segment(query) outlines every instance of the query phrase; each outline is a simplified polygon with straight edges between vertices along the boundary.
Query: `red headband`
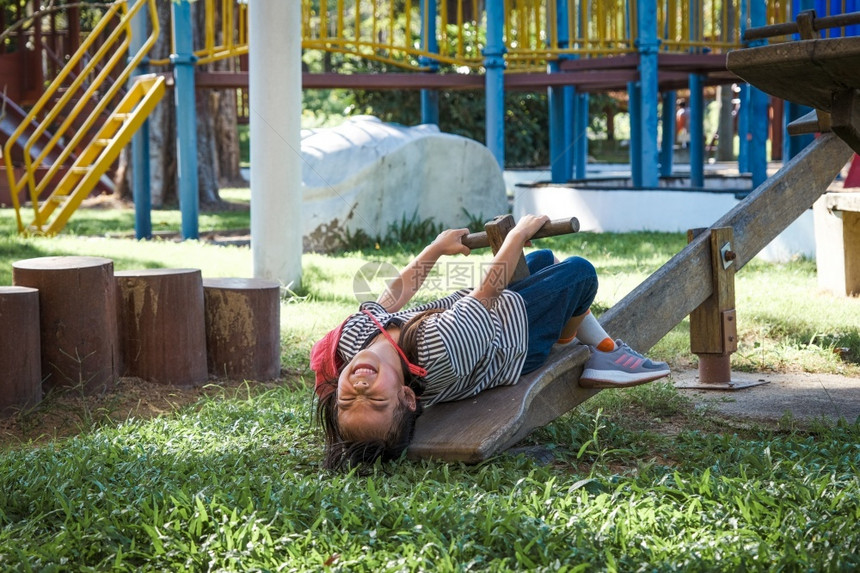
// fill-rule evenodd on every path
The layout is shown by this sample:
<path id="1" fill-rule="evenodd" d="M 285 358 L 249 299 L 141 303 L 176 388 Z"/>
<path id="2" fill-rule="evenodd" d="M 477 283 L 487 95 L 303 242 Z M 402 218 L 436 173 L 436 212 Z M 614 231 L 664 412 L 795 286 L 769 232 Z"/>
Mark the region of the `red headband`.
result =
<path id="1" fill-rule="evenodd" d="M 316 381 L 314 390 L 321 399 L 335 391 L 335 386 L 326 383 L 332 380 L 336 379 L 343 363 L 337 352 L 337 347 L 346 321 L 331 331 L 313 345 L 310 358 L 310 365 L 315 374 Z M 403 351 L 390 336 L 378 320 L 369 312 L 365 310 L 363 312 L 368 315 L 377 327 L 398 352 L 412 374 L 422 377 L 427 375 L 426 369 L 411 363 L 406 357 Z"/>
<path id="2" fill-rule="evenodd" d="M 402 359 L 408 366 L 409 372 L 416 376 L 423 377 L 427 375 L 426 369 L 410 362 L 403 351 L 388 333 L 384 327 L 371 312 L 365 309 L 361 311 L 369 317 L 381 332 L 386 339 L 391 343 Z"/>

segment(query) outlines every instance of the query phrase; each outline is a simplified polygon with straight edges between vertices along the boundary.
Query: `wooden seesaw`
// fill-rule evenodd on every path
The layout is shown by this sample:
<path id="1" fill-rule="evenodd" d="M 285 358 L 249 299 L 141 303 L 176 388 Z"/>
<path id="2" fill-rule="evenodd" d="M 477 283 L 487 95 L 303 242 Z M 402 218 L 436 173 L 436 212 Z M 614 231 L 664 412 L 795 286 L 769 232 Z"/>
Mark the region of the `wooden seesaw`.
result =
<path id="1" fill-rule="evenodd" d="M 499 387 L 484 391 L 475 397 L 454 402 L 436 404 L 418 419 L 415 437 L 407 452 L 413 457 L 430 457 L 452 461 L 477 462 L 516 443 L 535 428 L 548 423 L 594 394 L 598 390 L 580 388 L 575 384 L 590 353 L 583 345 L 571 345 L 565 352 L 552 351 L 544 367 L 522 377 L 516 385 Z M 496 218 L 485 225 L 485 232 L 470 234 L 463 238 L 463 243 L 472 249 L 490 247 L 496 254 L 508 232 L 516 225 L 511 214 Z M 536 233 L 533 239 L 578 232 L 580 222 L 575 218 L 549 221 Z M 511 282 L 517 281 L 530 275 L 522 253 Z"/>
<path id="2" fill-rule="evenodd" d="M 644 353 L 693 311 L 716 296 L 725 269 L 739 270 L 819 198 L 856 151 L 860 154 L 860 73 L 860 37 L 804 40 L 797 49 L 784 44 L 743 49 L 729 54 L 728 69 L 767 92 L 773 82 L 785 88 L 779 97 L 802 102 L 805 94 L 816 93 L 813 103 L 824 113 L 834 113 L 836 121 L 835 133 L 824 133 L 705 231 L 695 236 L 686 247 L 599 318 L 612 337 L 620 338 Z M 408 452 L 411 457 L 477 463 L 509 448 L 538 426 L 544 425 L 600 391 L 578 387 L 577 381 L 589 351 L 580 345 L 555 347 L 543 367 L 521 378 L 517 385 L 488 390 L 471 399 L 434 405 L 418 420 L 415 438 Z M 724 236 L 727 231 L 730 236 L 729 250 L 712 249 L 712 237 Z M 773 81 L 775 64 L 791 74 L 790 82 Z M 719 332 L 721 319 L 714 317 L 715 329 Z M 731 261 L 725 258 L 725 251 L 733 254 Z M 825 64 L 828 73 L 818 73 Z M 826 131 L 825 126 L 817 126 L 817 130 Z M 756 83 L 764 76 L 761 87 Z"/>

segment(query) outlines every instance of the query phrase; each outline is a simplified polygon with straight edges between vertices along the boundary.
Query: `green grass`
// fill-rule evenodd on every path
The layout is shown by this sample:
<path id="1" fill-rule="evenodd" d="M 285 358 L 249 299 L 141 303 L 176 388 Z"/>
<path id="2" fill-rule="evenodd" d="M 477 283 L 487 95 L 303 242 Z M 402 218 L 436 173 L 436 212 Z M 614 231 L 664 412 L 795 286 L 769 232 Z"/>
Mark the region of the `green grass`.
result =
<path id="1" fill-rule="evenodd" d="M 609 418 L 586 412 L 567 415 L 532 438 L 554 447 L 555 462 L 542 466 L 525 457 L 502 456 L 477 466 L 404 461 L 365 477 L 326 474 L 318 468 L 319 443 L 311 429 L 308 394 L 284 387 L 233 400 L 209 399 L 197 407 L 154 420 L 133 420 L 39 448 L 20 448 L 0 456 L 0 566 L 20 570 L 320 570 L 328 563 L 334 571 L 694 570 L 703 571 L 776 570 L 850 570 L 860 565 L 858 449 L 860 426 L 842 425 L 815 433 L 756 431 L 743 436 L 685 430 L 671 438 L 652 433 L 631 431 Z"/>
<path id="2" fill-rule="evenodd" d="M 51 571 L 297 570 L 301 571 L 509 571 L 674 570 L 709 571 L 784 570 L 848 571 L 860 568 L 860 447 L 860 422 L 802 425 L 789 419 L 771 427 L 738 427 L 697 409 L 667 381 L 598 395 L 571 413 L 532 433 L 522 445 L 548 448 L 554 456 L 546 465 L 526 456 L 502 455 L 476 466 L 405 460 L 363 476 L 330 474 L 320 469 L 321 440 L 314 430 L 307 354 L 313 341 L 355 308 L 352 277 L 368 260 L 404 265 L 418 244 L 386 244 L 329 255 L 303 256 L 303 286 L 281 305 L 282 363 L 288 375 L 277 383 L 210 393 L 198 402 L 155 418 L 108 418 L 95 409 L 81 423 L 77 435 L 66 439 L 8 438 L 0 454 L 0 569 Z M 777 265 L 754 261 L 736 275 L 740 345 L 732 367 L 749 370 L 803 370 L 860 376 L 860 299 L 838 299 L 817 290 L 814 264 L 806 261 Z M 9 210 L 0 210 L 0 284 L 11 284 L 11 262 L 25 258 L 57 254 L 108 255 L 119 268 L 194 266 L 206 276 L 250 276 L 250 251 L 245 247 L 218 247 L 204 242 L 105 238 L 124 231 L 126 212 L 91 214 L 93 236 L 22 238 L 14 235 Z M 596 263 L 601 279 L 596 311 L 610 307 L 686 244 L 684 235 L 675 233 L 584 234 L 541 241 L 562 255 L 583 254 Z M 686 321 L 661 340 L 650 353 L 680 368 L 694 366 Z M 418 298 L 429 298 L 453 285 L 439 272 Z M 211 213 L 213 226 L 231 227 L 230 214 Z M 21 424 L 46 413 L 38 408 L 17 417 Z M 475 253 L 466 260 L 478 266 L 487 256 Z M 173 225 L 178 213 L 160 212 Z"/>

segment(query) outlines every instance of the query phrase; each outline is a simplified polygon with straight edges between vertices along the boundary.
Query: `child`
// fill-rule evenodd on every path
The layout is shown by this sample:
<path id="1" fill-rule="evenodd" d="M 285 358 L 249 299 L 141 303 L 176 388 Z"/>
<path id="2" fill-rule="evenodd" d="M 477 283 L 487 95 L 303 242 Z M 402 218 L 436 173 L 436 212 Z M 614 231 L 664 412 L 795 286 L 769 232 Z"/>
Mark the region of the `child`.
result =
<path id="1" fill-rule="evenodd" d="M 619 340 L 613 341 L 588 310 L 598 290 L 595 268 L 583 258 L 572 257 L 560 262 L 547 250 L 532 251 L 526 258 L 531 275 L 513 284 L 509 283 L 523 247 L 549 217 L 525 215 L 509 233 L 477 288 L 460 290 L 446 297 L 405 311 L 401 310 L 418 290 L 441 255 L 470 254 L 461 241 L 468 229 L 445 230 L 412 261 L 376 302 L 362 303 L 360 310 L 315 344 L 311 354 L 311 367 L 316 373 L 317 417 L 325 436 L 325 467 L 340 468 L 399 457 L 412 440 L 416 419 L 427 405 L 470 397 L 491 387 L 515 384 L 520 376 L 543 365 L 554 343 L 569 343 L 575 334 L 592 352 L 579 383 L 585 387 L 624 387 L 651 381 L 669 374 L 667 363 L 650 361 Z"/>

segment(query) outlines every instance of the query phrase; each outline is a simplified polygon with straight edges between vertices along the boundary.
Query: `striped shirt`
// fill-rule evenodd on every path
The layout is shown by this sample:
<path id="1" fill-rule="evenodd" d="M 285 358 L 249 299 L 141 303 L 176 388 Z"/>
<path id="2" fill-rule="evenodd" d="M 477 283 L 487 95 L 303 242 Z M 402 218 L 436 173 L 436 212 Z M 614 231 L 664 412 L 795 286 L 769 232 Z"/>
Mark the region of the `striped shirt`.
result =
<path id="1" fill-rule="evenodd" d="M 433 314 L 421 323 L 417 336 L 418 350 L 418 364 L 427 370 L 426 388 L 422 398 L 426 406 L 445 401 L 453 401 L 473 396 L 488 388 L 516 384 L 526 357 L 528 341 L 527 316 L 524 302 L 519 294 L 508 290 L 503 291 L 490 310 L 486 308 L 475 298 L 468 295 L 470 289 L 463 289 L 443 298 L 407 310 L 391 313 L 375 302 L 365 302 L 359 308 L 370 311 L 385 327 L 392 323 L 400 326 L 419 313 L 429 309 L 444 309 L 442 313 Z M 338 346 L 340 356 L 347 364 L 379 331 L 370 318 L 362 313 L 353 314 L 345 323 Z"/>

